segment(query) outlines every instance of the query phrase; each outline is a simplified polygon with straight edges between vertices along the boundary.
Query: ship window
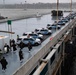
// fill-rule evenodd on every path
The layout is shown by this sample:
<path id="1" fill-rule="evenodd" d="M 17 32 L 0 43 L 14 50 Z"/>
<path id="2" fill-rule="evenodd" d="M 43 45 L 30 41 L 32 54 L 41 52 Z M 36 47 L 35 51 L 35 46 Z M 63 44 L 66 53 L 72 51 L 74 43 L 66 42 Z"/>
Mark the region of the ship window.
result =
<path id="1" fill-rule="evenodd" d="M 36 66 L 29 75 L 33 75 L 33 74 L 36 70 L 38 67 L 39 66 Z"/>
<path id="2" fill-rule="evenodd" d="M 73 28 L 72 30 L 72 37 L 73 35 Z"/>
<path id="3" fill-rule="evenodd" d="M 62 41 L 61 48 L 63 52 L 63 43 Z"/>
<path id="4" fill-rule="evenodd" d="M 58 48 L 58 54 L 60 51 L 60 45 Z"/>
<path id="5" fill-rule="evenodd" d="M 52 49 L 54 48 L 50 47 L 50 51 L 54 50 Z"/>
<path id="6" fill-rule="evenodd" d="M 48 70 L 48 62 L 46 65 L 39 75 L 46 75 L 46 74 Z"/>
<path id="7" fill-rule="evenodd" d="M 43 60 L 44 59 L 48 56 L 49 52 L 44 56 Z"/>

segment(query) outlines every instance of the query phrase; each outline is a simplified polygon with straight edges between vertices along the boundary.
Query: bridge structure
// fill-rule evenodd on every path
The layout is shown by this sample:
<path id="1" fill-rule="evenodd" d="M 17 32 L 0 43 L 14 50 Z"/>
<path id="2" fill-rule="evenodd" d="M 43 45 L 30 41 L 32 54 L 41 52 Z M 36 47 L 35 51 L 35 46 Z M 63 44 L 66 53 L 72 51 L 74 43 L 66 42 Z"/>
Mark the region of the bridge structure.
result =
<path id="1" fill-rule="evenodd" d="M 68 42 L 72 44 L 72 39 L 74 38 L 75 40 L 76 32 L 76 18 L 72 19 L 74 20 L 70 20 L 70 22 L 69 22 L 59 30 L 58 30 L 53 34 L 46 39 L 43 43 L 44 43 L 34 55 L 28 60 L 19 68 L 12 74 L 15 75 L 57 75 L 59 72 L 59 75 L 61 75 L 62 67 L 62 66 L 66 65 L 64 64 L 67 53 L 66 44 L 69 40 L 71 42 Z M 69 51 L 70 53 L 70 48 Z"/>

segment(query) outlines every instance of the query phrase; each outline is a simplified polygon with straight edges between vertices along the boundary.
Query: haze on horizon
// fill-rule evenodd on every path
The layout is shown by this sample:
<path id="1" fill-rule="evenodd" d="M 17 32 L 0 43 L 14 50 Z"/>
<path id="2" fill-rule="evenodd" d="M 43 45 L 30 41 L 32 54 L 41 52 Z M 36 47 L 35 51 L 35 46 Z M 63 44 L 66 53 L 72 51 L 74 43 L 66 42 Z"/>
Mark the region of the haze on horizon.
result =
<path id="1" fill-rule="evenodd" d="M 30 3 L 39 3 L 37 2 L 46 3 L 56 3 L 58 1 L 56 0 L 0 0 L 0 4 L 4 4 L 2 3 L 9 4 L 22 4 L 20 3 L 24 4 L 25 2 Z M 72 1 L 70 0 L 59 0 L 59 3 L 70 3 Z M 75 0 L 71 0 L 74 1 L 75 3 Z"/>

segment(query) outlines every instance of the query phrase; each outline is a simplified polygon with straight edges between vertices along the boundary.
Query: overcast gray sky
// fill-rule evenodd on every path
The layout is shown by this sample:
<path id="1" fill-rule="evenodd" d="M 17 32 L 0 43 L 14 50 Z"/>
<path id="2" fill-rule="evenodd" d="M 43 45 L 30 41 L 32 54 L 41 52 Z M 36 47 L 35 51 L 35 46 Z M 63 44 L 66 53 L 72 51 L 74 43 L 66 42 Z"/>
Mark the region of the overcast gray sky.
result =
<path id="1" fill-rule="evenodd" d="M 6 3 L 4 4 L 15 4 L 19 3 L 17 4 L 24 3 L 25 3 L 25 1 L 28 3 L 35 3 L 39 2 L 48 3 L 56 3 L 57 1 L 57 0 L 0 0 L 0 4 L 3 4 L 3 1 Z M 59 2 L 67 3 L 66 2 L 68 3 L 72 1 L 70 0 L 59 0 Z M 74 1 L 76 0 L 71 0 Z"/>

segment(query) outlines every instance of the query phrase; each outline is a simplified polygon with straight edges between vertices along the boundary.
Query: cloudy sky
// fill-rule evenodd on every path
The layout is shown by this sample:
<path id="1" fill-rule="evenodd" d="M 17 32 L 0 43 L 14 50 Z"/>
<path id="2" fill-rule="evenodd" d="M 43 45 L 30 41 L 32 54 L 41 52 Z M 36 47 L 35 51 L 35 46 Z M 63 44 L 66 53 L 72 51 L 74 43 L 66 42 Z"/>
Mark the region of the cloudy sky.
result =
<path id="1" fill-rule="evenodd" d="M 28 3 L 35 3 L 39 2 L 48 3 L 54 3 L 58 1 L 56 0 L 4 0 L 0 0 L 0 4 L 3 4 L 3 1 L 6 3 L 4 4 L 15 4 L 20 3 L 18 4 L 23 3 L 25 3 L 25 1 Z M 72 1 L 70 0 L 59 0 L 59 2 L 67 3 L 66 2 L 68 3 Z M 71 0 L 74 1 L 76 0 Z"/>

